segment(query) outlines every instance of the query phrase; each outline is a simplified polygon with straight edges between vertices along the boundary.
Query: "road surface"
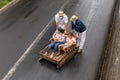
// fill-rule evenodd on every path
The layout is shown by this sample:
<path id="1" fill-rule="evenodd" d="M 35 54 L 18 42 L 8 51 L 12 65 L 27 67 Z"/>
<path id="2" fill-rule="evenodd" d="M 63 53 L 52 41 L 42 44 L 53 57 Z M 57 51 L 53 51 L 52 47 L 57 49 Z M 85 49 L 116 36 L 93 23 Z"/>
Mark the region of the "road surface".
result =
<path id="1" fill-rule="evenodd" d="M 40 63 L 37 61 L 39 57 L 39 51 L 47 44 L 48 40 L 54 31 L 54 24 L 49 27 L 49 28 L 40 41 L 32 49 L 27 56 L 20 64 L 21 65 L 17 67 L 16 71 L 12 75 L 9 80 L 60 80 L 96 80 L 97 71 L 100 59 L 104 44 L 109 25 L 111 21 L 112 14 L 114 2 L 113 0 L 72 0 L 67 6 L 64 10 L 66 14 L 70 17 L 73 13 L 74 14 L 78 15 L 83 22 L 87 27 L 88 30 L 87 33 L 86 43 L 85 44 L 83 53 L 77 55 L 60 69 L 60 70 L 56 69 L 56 65 L 51 63 L 44 60 Z M 26 49 L 30 43 L 35 38 L 38 33 L 42 31 L 42 30 L 49 21 L 55 14 L 58 9 L 59 6 L 62 6 L 62 3 L 64 3 L 64 0 L 60 1 L 56 1 L 50 2 L 49 0 L 45 1 L 41 0 L 35 0 L 31 1 L 29 5 L 25 5 L 29 7 L 20 8 L 22 9 L 14 12 L 17 14 L 12 14 L 10 15 L 16 19 L 10 22 L 8 21 L 9 24 L 1 23 L 1 25 L 0 26 L 5 25 L 9 26 L 5 28 L 2 29 L 5 31 L 1 31 L 0 36 L 2 36 L 1 38 L 2 50 L 0 50 L 4 55 L 2 58 L 2 63 L 1 61 L 0 67 L 2 65 L 2 68 L 5 72 L 5 65 L 9 69 L 20 56 Z M 10 47 L 11 48 L 13 49 L 11 51 Z M 4 67 L 2 64 L 5 64 Z M 7 17 L 10 19 L 12 18 Z M 13 16 L 16 15 L 16 17 Z M 36 7 L 37 4 L 37 9 Z M 27 12 L 28 9 L 28 14 Z"/>

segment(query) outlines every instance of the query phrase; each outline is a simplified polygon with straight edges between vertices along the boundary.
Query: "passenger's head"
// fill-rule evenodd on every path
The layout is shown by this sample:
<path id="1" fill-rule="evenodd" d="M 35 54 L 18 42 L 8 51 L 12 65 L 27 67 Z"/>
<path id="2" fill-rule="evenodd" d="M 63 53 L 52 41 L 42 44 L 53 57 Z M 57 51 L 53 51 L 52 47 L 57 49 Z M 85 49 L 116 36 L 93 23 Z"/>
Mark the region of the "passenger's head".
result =
<path id="1" fill-rule="evenodd" d="M 73 36 L 73 32 L 69 32 L 68 34 L 67 32 L 68 38 L 72 38 Z"/>
<path id="2" fill-rule="evenodd" d="M 61 18 L 62 17 L 64 16 L 64 12 L 63 11 L 59 11 L 58 14 Z"/>
<path id="3" fill-rule="evenodd" d="M 74 21 L 78 19 L 78 16 L 74 15 L 70 18 L 70 21 Z"/>
<path id="4" fill-rule="evenodd" d="M 57 28 L 58 33 L 62 33 L 63 35 L 64 31 L 63 29 L 59 27 L 60 28 Z"/>

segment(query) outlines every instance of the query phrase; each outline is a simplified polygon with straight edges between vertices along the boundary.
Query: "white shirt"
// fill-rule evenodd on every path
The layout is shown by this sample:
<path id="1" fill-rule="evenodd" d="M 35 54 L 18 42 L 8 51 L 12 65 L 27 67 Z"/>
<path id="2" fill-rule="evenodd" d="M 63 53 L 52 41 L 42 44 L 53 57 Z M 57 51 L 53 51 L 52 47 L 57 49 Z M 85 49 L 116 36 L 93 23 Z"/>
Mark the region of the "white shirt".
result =
<path id="1" fill-rule="evenodd" d="M 68 23 L 68 18 L 66 14 L 65 13 L 63 17 L 58 16 L 60 15 L 58 14 L 56 14 L 55 18 L 55 22 L 58 22 L 59 23 L 59 27 L 62 27 L 60 28 L 65 29 L 65 24 Z"/>
<path id="2" fill-rule="evenodd" d="M 60 33 L 59 35 L 56 31 L 53 35 L 53 38 L 56 39 L 57 39 L 61 42 L 65 42 L 65 35 Z"/>

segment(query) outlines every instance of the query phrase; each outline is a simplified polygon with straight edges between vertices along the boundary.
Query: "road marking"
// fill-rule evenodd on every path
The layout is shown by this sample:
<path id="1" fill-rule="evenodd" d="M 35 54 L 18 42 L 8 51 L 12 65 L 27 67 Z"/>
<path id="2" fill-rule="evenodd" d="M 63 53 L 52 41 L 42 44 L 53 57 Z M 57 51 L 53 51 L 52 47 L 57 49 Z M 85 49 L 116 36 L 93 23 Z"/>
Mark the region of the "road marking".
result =
<path id="1" fill-rule="evenodd" d="M 54 16 L 45 27 L 39 34 L 36 38 L 28 48 L 23 54 L 20 58 L 8 72 L 2 80 L 9 80 L 15 72 L 19 66 L 22 61 L 26 58 L 29 53 L 33 48 L 39 41 L 43 36 L 48 29 L 50 24 L 54 21 Z M 70 0 L 68 0 L 62 5 L 64 6 L 61 6 L 60 10 L 64 10 L 65 6 L 69 3 Z"/>

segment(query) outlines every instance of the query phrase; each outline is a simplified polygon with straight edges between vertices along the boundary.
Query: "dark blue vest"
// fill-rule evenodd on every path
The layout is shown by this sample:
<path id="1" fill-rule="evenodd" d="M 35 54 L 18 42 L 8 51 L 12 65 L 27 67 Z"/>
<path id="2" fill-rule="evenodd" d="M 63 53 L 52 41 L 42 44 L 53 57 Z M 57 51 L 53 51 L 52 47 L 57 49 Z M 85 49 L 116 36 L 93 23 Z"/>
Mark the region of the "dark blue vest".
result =
<path id="1" fill-rule="evenodd" d="M 74 22 L 71 22 L 71 29 L 81 33 L 85 31 L 86 29 L 85 25 L 80 21 L 82 20 L 77 19 L 74 24 Z"/>

